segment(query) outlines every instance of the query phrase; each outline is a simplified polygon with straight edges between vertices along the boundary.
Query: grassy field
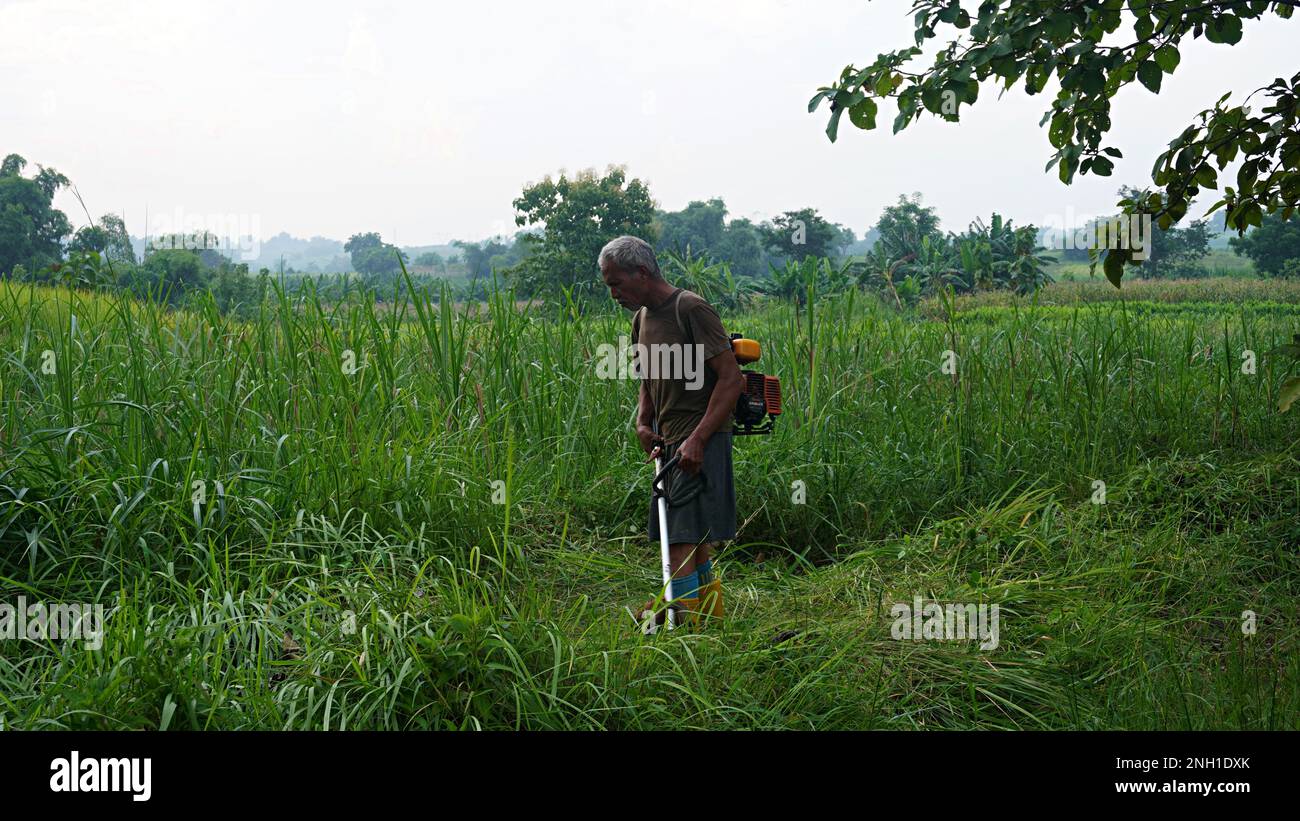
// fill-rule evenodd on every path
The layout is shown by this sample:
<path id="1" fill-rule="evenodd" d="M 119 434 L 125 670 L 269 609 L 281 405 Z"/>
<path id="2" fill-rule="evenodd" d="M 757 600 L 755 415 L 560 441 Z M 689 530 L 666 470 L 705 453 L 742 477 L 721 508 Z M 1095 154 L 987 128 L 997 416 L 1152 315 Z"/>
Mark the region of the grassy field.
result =
<path id="1" fill-rule="evenodd" d="M 1094 298 L 1088 284 L 1058 283 L 1033 302 L 987 294 L 901 316 L 856 292 L 802 310 L 772 302 L 723 322 L 764 344 L 763 370 L 781 376 L 787 409 L 774 436 L 736 439 L 735 470 L 741 534 L 718 558 L 729 618 L 700 632 L 641 637 L 623 608 L 657 589 L 657 547 L 644 536 L 650 474 L 631 432 L 636 383 L 597 377 L 598 347 L 629 333 L 626 313 L 558 323 L 499 294 L 476 316 L 458 315 L 452 301 L 326 306 L 309 293 L 281 294 L 248 324 L 205 310 L 183 313 L 88 293 L 0 283 L 0 601 L 102 602 L 108 617 L 101 650 L 70 642 L 0 641 L 0 726 L 30 728 L 1295 728 L 1300 725 L 1297 595 L 1300 591 L 1300 416 L 1274 412 L 1286 364 L 1263 354 L 1300 330 L 1300 295 L 1284 283 L 1206 279 L 1192 284 L 1126 284 L 1124 302 Z M 1000 645 L 892 639 L 890 605 L 915 599 L 1000 605 Z M 1190 289 L 1192 302 L 1161 299 L 1169 287 Z M 1258 615 L 1256 634 L 1241 631 L 1244 610 Z M 1243 374 L 1244 351 L 1256 353 L 1256 372 Z M 947 350 L 955 355 L 956 375 L 942 372 Z"/>
<path id="2" fill-rule="evenodd" d="M 1251 258 L 1238 255 L 1227 247 L 1222 248 L 1213 248 L 1199 263 L 1207 277 L 1222 278 L 1243 278 L 1250 279 L 1258 276 Z M 1058 261 L 1046 268 L 1056 281 L 1081 281 L 1096 278 L 1104 279 L 1100 263 L 1096 269 L 1095 275 L 1090 275 L 1088 263 Z M 1059 258 L 1060 252 L 1054 254 Z"/>

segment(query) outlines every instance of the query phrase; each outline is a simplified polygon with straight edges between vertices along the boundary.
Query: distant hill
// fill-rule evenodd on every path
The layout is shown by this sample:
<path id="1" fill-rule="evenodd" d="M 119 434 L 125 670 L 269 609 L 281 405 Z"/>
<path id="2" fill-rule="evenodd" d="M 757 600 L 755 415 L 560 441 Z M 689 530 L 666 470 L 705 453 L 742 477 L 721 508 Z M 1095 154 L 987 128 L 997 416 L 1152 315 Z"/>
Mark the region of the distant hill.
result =
<path id="1" fill-rule="evenodd" d="M 248 261 L 249 270 L 254 272 L 264 267 L 274 272 L 279 270 L 282 259 L 285 270 L 310 273 L 343 273 L 352 271 L 350 256 L 344 250 L 344 241 L 319 236 L 303 239 L 282 232 L 272 237 L 261 241 L 257 258 Z M 430 251 L 437 253 L 445 260 L 462 253 L 460 249 L 450 244 L 436 244 L 419 246 L 400 246 L 411 261 Z M 146 241 L 144 237 L 132 237 L 131 241 L 137 259 L 143 259 Z M 232 256 L 236 262 L 243 262 L 237 251 Z"/>

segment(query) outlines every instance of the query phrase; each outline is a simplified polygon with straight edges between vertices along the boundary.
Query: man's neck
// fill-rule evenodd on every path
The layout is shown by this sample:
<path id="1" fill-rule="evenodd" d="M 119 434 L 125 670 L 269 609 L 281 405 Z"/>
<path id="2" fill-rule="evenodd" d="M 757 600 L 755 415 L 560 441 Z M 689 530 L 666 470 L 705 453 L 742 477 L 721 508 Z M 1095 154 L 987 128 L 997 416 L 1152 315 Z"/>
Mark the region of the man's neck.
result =
<path id="1" fill-rule="evenodd" d="M 650 302 L 647 306 L 649 310 L 656 311 L 665 305 L 668 301 L 679 289 L 665 282 L 662 288 L 656 293 L 650 294 Z"/>

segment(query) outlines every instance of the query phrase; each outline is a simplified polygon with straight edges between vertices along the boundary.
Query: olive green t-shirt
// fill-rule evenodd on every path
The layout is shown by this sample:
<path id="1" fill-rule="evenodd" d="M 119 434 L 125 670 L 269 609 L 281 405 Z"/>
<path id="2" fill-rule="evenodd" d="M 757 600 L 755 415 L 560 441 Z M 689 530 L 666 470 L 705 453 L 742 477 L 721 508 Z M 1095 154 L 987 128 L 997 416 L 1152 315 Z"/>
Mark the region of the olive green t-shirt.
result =
<path id="1" fill-rule="evenodd" d="M 720 353 L 731 350 L 731 342 L 715 309 L 701 297 L 690 291 L 680 288 L 660 305 L 644 309 L 645 329 L 640 327 L 643 311 L 639 309 L 633 316 L 631 341 L 634 346 L 638 344 L 671 346 L 663 348 L 647 348 L 648 359 L 644 366 L 644 379 L 654 406 L 659 432 L 666 442 L 673 443 L 686 439 L 705 415 L 718 376 L 704 362 Z M 720 429 L 729 429 L 729 415 Z M 634 347 L 638 361 L 641 352 Z"/>

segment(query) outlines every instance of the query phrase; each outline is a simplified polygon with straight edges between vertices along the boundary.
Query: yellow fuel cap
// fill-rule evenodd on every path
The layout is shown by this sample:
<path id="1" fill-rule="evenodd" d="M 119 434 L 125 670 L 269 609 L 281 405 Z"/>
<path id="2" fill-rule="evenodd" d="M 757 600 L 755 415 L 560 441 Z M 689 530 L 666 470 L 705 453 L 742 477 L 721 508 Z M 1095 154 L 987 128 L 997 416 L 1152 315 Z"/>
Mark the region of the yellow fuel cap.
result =
<path id="1" fill-rule="evenodd" d="M 739 364 L 747 364 L 759 361 L 761 354 L 759 343 L 755 340 L 743 338 L 732 339 L 732 345 L 733 351 Z"/>

